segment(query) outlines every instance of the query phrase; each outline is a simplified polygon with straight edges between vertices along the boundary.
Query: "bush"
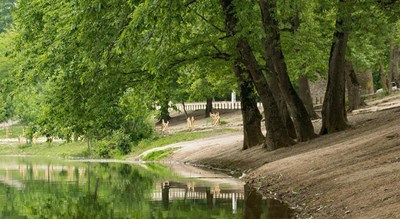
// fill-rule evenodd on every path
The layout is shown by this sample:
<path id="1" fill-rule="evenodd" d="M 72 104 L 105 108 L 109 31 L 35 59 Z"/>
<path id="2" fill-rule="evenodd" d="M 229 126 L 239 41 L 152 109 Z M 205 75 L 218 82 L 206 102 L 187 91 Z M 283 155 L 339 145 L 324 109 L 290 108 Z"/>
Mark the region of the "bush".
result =
<path id="1" fill-rule="evenodd" d="M 120 130 L 116 131 L 114 131 L 111 137 L 111 138 L 110 142 L 115 144 L 114 147 L 116 147 L 119 151 L 120 153 L 124 155 L 128 154 L 131 150 L 131 140 L 129 135 Z"/>
<path id="2" fill-rule="evenodd" d="M 123 127 L 124 129 L 124 133 L 129 135 L 130 140 L 135 143 L 139 142 L 143 139 L 150 138 L 153 134 L 153 127 L 147 118 L 136 118 L 132 119 L 125 122 Z"/>
<path id="3" fill-rule="evenodd" d="M 99 157 L 104 158 L 111 158 L 112 147 L 111 146 L 110 142 L 106 141 L 99 141 L 95 150 L 95 152 Z"/>
<path id="4" fill-rule="evenodd" d="M 95 152 L 99 157 L 104 158 L 110 158 L 116 155 L 124 155 L 128 154 L 131 150 L 132 146 L 130 136 L 119 129 L 118 131 L 114 131 L 112 135 L 109 138 L 99 141 L 95 150 Z"/>

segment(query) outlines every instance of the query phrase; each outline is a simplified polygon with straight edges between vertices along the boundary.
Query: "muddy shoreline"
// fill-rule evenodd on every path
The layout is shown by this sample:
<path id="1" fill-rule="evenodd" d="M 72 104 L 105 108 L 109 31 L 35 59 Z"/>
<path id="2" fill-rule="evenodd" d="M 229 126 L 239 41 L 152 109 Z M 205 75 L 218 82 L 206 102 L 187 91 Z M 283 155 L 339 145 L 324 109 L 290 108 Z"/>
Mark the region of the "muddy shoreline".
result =
<path id="1" fill-rule="evenodd" d="M 351 128 L 345 131 L 319 137 L 308 142 L 299 143 L 291 147 L 269 152 L 259 146 L 243 151 L 241 149 L 241 135 L 240 131 L 210 138 L 192 141 L 188 146 L 175 151 L 168 160 L 180 161 L 193 165 L 216 169 L 240 178 L 256 187 L 265 196 L 283 201 L 289 205 L 296 213 L 298 218 L 400 218 L 400 194 L 398 190 L 400 183 L 400 115 L 400 97 L 381 102 L 387 106 L 393 106 L 377 111 L 365 111 L 348 115 Z M 318 129 L 319 121 L 315 121 L 314 126 Z M 204 140 L 208 144 L 203 144 Z"/>

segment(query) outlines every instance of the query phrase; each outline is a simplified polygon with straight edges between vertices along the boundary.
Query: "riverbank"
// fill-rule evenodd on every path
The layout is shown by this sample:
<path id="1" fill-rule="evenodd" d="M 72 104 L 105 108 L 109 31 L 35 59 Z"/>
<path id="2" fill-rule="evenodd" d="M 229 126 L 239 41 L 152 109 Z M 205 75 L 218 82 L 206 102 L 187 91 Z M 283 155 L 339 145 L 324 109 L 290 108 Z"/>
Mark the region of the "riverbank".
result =
<path id="1" fill-rule="evenodd" d="M 400 95 L 396 94 L 380 100 L 369 102 L 369 107 L 348 115 L 349 122 L 352 127 L 346 131 L 319 137 L 311 141 L 297 144 L 291 147 L 269 152 L 258 146 L 245 151 L 241 151 L 242 141 L 242 132 L 231 133 L 188 142 L 170 156 L 168 160 L 179 161 L 218 168 L 232 170 L 232 173 L 245 173 L 242 179 L 253 183 L 265 195 L 274 197 L 287 203 L 296 210 L 301 218 L 313 217 L 318 218 L 400 218 L 400 195 L 398 191 L 400 184 Z M 316 131 L 320 128 L 320 120 L 316 120 L 314 124 Z"/>
<path id="2" fill-rule="evenodd" d="M 186 120 L 184 114 L 175 114 L 170 122 L 167 137 L 157 144 L 163 145 L 170 135 L 172 140 L 180 134 L 184 136 L 202 133 L 207 134 L 200 139 L 170 144 L 157 149 L 150 149 L 150 142 L 145 143 L 139 155 L 132 155 L 129 160 L 137 160 L 154 150 L 176 148 L 167 160 L 174 162 L 182 162 L 225 170 L 256 186 L 263 194 L 283 201 L 287 203 L 298 212 L 300 218 L 400 218 L 400 195 L 397 191 L 400 186 L 400 113 L 400 93 L 379 100 L 367 102 L 369 106 L 348 115 L 349 123 L 353 126 L 346 131 L 319 137 L 311 141 L 297 144 L 291 147 L 269 152 L 259 146 L 242 152 L 242 137 L 241 115 L 240 111 L 220 111 L 221 119 L 225 124 L 221 127 L 212 127 L 210 119 L 204 118 L 204 111 L 190 112 L 190 116 L 195 116 L 196 120 L 194 130 L 190 132 L 186 126 Z M 1 154 L 45 154 L 63 156 L 67 156 L 71 153 L 76 154 L 86 151 L 86 146 L 82 144 L 74 149 L 65 144 L 62 148 L 44 144 L 39 146 L 29 147 L 15 145 L 9 146 L 2 145 Z M 317 133 L 319 129 L 321 120 L 312 121 Z M 68 151 L 68 154 L 61 151 Z"/>

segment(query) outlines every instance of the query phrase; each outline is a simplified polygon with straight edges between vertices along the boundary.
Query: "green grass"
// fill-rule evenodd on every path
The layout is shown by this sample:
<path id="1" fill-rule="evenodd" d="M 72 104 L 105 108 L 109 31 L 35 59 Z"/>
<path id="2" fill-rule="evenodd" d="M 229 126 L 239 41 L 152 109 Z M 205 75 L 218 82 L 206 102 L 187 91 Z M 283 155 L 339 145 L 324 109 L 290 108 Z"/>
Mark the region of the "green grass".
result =
<path id="1" fill-rule="evenodd" d="M 221 120 L 220 123 L 220 125 L 227 125 L 229 123 L 227 121 Z"/>
<path id="2" fill-rule="evenodd" d="M 68 156 L 87 156 L 87 146 L 85 142 L 73 142 L 71 143 L 51 143 L 53 144 L 45 143 L 41 143 L 29 145 L 25 144 L 21 145 L 15 144 L 0 144 L 0 155 L 34 155 L 55 156 L 59 156 L 63 157 Z"/>
<path id="3" fill-rule="evenodd" d="M 171 154 L 176 150 L 181 149 L 178 147 L 176 148 L 171 148 L 164 150 L 155 151 L 150 153 L 144 157 L 143 156 L 142 160 L 149 161 L 154 161 L 161 160 L 167 157 Z"/>
<path id="4" fill-rule="evenodd" d="M 19 136 L 23 136 L 24 132 L 24 126 L 20 125 L 13 125 L 15 126 L 11 126 L 7 128 L 0 127 L 0 138 L 17 138 Z M 7 135 L 8 132 L 8 136 Z M 8 131 L 7 130 L 8 128 Z"/>
<path id="5" fill-rule="evenodd" d="M 218 134 L 221 134 L 234 131 L 236 130 L 228 129 L 216 129 L 218 130 L 213 130 L 201 132 L 188 132 L 176 133 L 172 135 L 168 136 L 159 136 L 152 139 L 146 139 L 141 141 L 138 146 L 133 148 L 131 153 L 127 156 L 136 156 L 149 149 L 163 146 L 175 143 L 194 140 L 203 138 Z"/>
<path id="6" fill-rule="evenodd" d="M 30 145 L 28 144 L 0 144 L 0 155 L 38 155 L 49 156 L 72 157 L 88 157 L 87 146 L 86 142 L 72 142 L 70 143 L 39 143 Z M 119 159 L 124 159 L 128 157 L 136 156 L 149 149 L 163 146 L 179 142 L 195 140 L 198 139 L 234 131 L 233 129 L 216 129 L 218 130 L 213 130 L 201 132 L 187 132 L 177 133 L 167 136 L 159 136 L 149 139 L 145 139 L 140 142 L 138 146 L 132 148 L 132 151 L 129 155 L 113 157 Z M 151 155 L 157 158 L 151 158 L 152 160 L 157 159 L 161 159 L 169 154 L 166 152 L 163 154 L 157 154 Z M 19 130 L 22 135 L 22 126 L 17 126 L 20 128 L 14 127 L 14 130 Z M 5 129 L 3 134 L 5 138 Z M 12 133 L 20 133 L 16 131 Z M 172 151 L 168 152 L 172 154 Z"/>

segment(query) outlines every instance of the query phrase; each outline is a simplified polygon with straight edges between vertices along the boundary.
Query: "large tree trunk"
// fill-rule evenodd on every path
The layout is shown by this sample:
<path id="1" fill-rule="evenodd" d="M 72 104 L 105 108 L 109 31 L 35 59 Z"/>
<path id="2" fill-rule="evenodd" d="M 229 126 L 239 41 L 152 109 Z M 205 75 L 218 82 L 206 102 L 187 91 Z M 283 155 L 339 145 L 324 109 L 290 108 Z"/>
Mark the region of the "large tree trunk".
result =
<path id="1" fill-rule="evenodd" d="M 235 61 L 234 66 L 235 74 L 238 79 L 238 81 L 240 88 L 240 93 L 241 109 L 243 121 L 243 127 L 244 137 L 243 146 L 243 150 L 250 148 L 254 146 L 261 145 L 265 143 L 265 138 L 262 133 L 261 128 L 261 123 L 262 117 L 257 106 L 256 95 L 254 91 L 254 87 L 252 83 L 248 73 L 241 67 L 239 62 Z"/>
<path id="2" fill-rule="evenodd" d="M 268 73 L 267 76 L 268 84 L 269 84 L 274 97 L 278 105 L 281 115 L 281 117 L 283 121 L 286 126 L 287 131 L 288 129 L 289 136 L 295 139 L 297 138 L 296 131 L 293 122 L 292 118 L 290 116 L 286 102 L 280 90 L 279 85 L 278 78 L 277 80 L 276 74 L 272 73 L 270 69 L 268 68 L 267 67 L 269 74 Z"/>
<path id="3" fill-rule="evenodd" d="M 298 81 L 299 92 L 299 96 L 303 103 L 309 115 L 312 119 L 316 119 L 320 118 L 316 112 L 315 111 L 313 105 L 313 100 L 312 100 L 310 88 L 308 79 L 307 75 L 300 75 Z"/>
<path id="4" fill-rule="evenodd" d="M 386 81 L 388 89 L 388 93 L 391 93 L 392 91 L 392 80 L 394 76 L 393 74 L 394 68 L 394 60 L 395 56 L 394 51 L 394 45 L 391 41 L 390 44 L 390 56 L 389 63 L 388 67 L 389 69 L 387 73 L 387 81 Z"/>
<path id="5" fill-rule="evenodd" d="M 269 150 L 274 150 L 283 147 L 289 146 L 294 144 L 294 141 L 290 137 L 286 126 L 283 122 L 277 102 L 276 102 L 262 71 L 260 66 L 259 66 L 248 42 L 243 39 L 239 39 L 237 47 L 241 54 L 242 60 L 246 67 L 249 71 L 253 82 L 259 95 L 264 108 L 265 124 L 267 132 L 266 139 L 266 148 Z"/>
<path id="6" fill-rule="evenodd" d="M 262 196 L 255 188 L 248 184 L 244 184 L 244 203 L 243 218 L 246 219 L 260 219 L 262 214 Z"/>
<path id="7" fill-rule="evenodd" d="M 186 109 L 185 103 L 186 102 L 182 101 L 182 107 L 186 117 L 186 119 L 189 117 Z"/>
<path id="8" fill-rule="evenodd" d="M 210 113 L 212 113 L 212 104 L 213 98 L 207 98 L 206 103 L 205 116 L 206 118 L 210 117 Z"/>
<path id="9" fill-rule="evenodd" d="M 390 68 L 393 81 L 396 83 L 397 87 L 400 87 L 399 72 L 399 49 L 396 45 L 392 44 L 391 47 L 391 53 Z"/>
<path id="10" fill-rule="evenodd" d="M 264 30 L 266 34 L 265 43 L 265 56 L 271 58 L 273 67 L 277 75 L 279 82 L 279 86 L 283 96 L 288 106 L 289 111 L 292 117 L 295 128 L 298 141 L 306 141 L 315 137 L 314 128 L 305 106 L 297 94 L 292 85 L 289 78 L 284 56 L 280 44 L 280 34 L 277 20 L 276 20 L 275 16 L 276 7 L 275 0 L 260 0 L 260 6 Z"/>
<path id="11" fill-rule="evenodd" d="M 389 92 L 388 81 L 389 81 L 385 71 L 384 67 L 382 63 L 380 63 L 380 79 L 381 85 L 383 90 L 387 93 Z"/>
<path id="12" fill-rule="evenodd" d="M 256 60 L 249 44 L 246 39 L 238 39 L 236 47 L 239 53 L 240 53 L 241 61 L 246 67 L 250 74 L 253 82 L 259 95 L 264 108 L 265 124 L 267 132 L 266 137 L 266 146 L 268 150 L 273 150 L 282 147 L 293 145 L 294 141 L 290 137 L 280 116 L 279 109 L 261 69 L 261 68 Z M 236 34 L 235 29 L 238 21 L 235 14 L 236 14 L 233 3 L 233 0 L 220 0 L 221 5 L 224 13 L 225 21 L 225 29 L 228 36 L 233 36 Z"/>
<path id="13" fill-rule="evenodd" d="M 344 3 L 345 0 L 340 0 L 339 7 L 338 17 L 336 21 L 336 29 L 330 53 L 329 68 L 327 89 L 325 95 L 322 112 L 322 126 L 320 132 L 321 135 L 344 130 L 348 128 L 345 101 L 345 57 L 349 33 L 350 14 L 344 17 L 341 17 L 347 13 Z"/>
<path id="14" fill-rule="evenodd" d="M 366 69 L 368 70 L 364 71 L 357 75 L 357 78 L 360 85 L 360 95 L 365 95 L 374 94 L 373 78 L 372 71 L 371 69 Z"/>
<path id="15" fill-rule="evenodd" d="M 346 61 L 345 64 L 346 84 L 347 88 L 348 100 L 348 112 L 350 112 L 357 109 L 362 105 L 364 104 L 360 97 L 360 86 L 355 72 L 351 62 Z"/>

